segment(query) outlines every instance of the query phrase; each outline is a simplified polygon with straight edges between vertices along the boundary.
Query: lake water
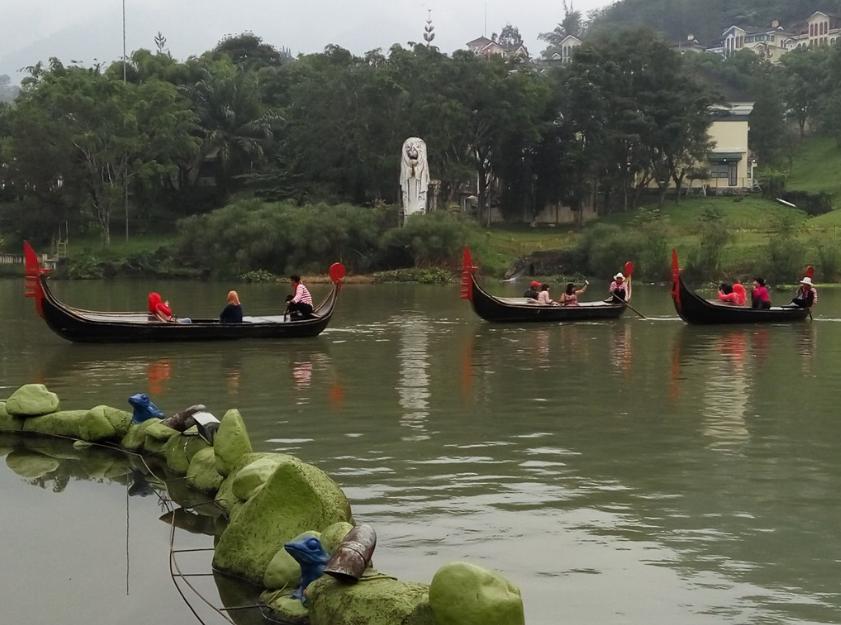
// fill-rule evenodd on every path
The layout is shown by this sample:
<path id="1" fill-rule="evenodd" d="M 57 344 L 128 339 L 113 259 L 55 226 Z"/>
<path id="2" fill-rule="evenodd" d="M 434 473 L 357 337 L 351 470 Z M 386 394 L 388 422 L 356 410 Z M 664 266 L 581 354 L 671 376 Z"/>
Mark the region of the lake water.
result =
<path id="1" fill-rule="evenodd" d="M 105 403 L 123 407 L 129 394 L 145 391 L 168 413 L 201 401 L 220 417 L 230 406 L 241 409 L 256 449 L 289 452 L 328 471 L 348 493 L 357 520 L 372 524 L 378 532 L 377 566 L 402 578 L 428 582 L 438 567 L 451 560 L 468 560 L 500 571 L 521 587 L 529 625 L 602 624 L 841 623 L 841 519 L 838 399 L 841 395 L 841 292 L 823 290 L 815 321 L 790 326 L 690 328 L 676 318 L 666 287 L 637 287 L 634 305 L 652 318 L 569 325 L 496 326 L 480 321 L 458 296 L 458 286 L 348 286 L 330 327 L 318 338 L 291 341 L 161 345 L 70 345 L 51 333 L 22 296 L 23 281 L 0 280 L 0 397 L 26 382 L 45 382 L 69 409 Z M 0 562 L 6 582 L 0 592 L 5 621 L 20 623 L 196 623 L 168 577 L 169 525 L 157 519 L 164 511 L 155 497 L 127 497 L 125 482 L 68 455 L 65 480 L 26 480 L 1 465 Z M 57 282 L 53 289 L 67 302 L 89 308 L 142 309 L 146 291 L 153 287 L 169 298 L 177 315 L 213 315 L 221 308 L 228 285 L 208 283 Z M 286 288 L 252 284 L 238 289 L 248 314 L 279 310 Z M 209 536 L 179 532 L 177 547 L 210 547 Z M 209 572 L 209 555 L 199 551 L 182 568 Z M 208 577 L 198 580 L 217 604 L 216 586 Z M 524 288 L 496 286 L 491 290 L 512 294 Z"/>

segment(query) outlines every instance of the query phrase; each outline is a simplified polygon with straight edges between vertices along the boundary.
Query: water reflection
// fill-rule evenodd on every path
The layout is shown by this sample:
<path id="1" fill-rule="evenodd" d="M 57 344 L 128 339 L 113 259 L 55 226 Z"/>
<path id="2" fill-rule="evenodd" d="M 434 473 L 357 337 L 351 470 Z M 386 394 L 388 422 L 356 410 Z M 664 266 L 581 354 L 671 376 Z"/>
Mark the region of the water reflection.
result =
<path id="1" fill-rule="evenodd" d="M 429 319 L 421 315 L 411 315 L 401 320 L 400 335 L 400 348 L 398 354 L 399 378 L 397 390 L 398 394 L 398 402 L 403 411 L 400 420 L 401 425 L 417 431 L 408 439 L 415 440 L 423 440 L 429 438 L 425 433 L 427 419 L 429 415 L 430 380 L 429 371 Z"/>

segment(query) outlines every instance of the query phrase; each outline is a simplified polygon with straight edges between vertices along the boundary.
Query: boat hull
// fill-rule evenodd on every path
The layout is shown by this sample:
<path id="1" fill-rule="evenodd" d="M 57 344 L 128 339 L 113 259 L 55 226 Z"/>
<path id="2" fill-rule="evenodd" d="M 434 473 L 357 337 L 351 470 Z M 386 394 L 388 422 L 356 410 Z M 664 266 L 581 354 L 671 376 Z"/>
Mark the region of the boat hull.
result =
<path id="1" fill-rule="evenodd" d="M 569 322 L 614 319 L 620 317 L 625 311 L 626 307 L 625 303 L 585 302 L 578 306 L 548 306 L 533 304 L 519 304 L 509 303 L 488 293 L 481 288 L 471 273 L 472 287 L 472 296 L 470 300 L 476 314 L 486 321 L 501 323 L 558 322 Z"/>
<path id="2" fill-rule="evenodd" d="M 296 321 L 285 320 L 284 316 L 270 317 L 246 317 L 244 323 L 222 323 L 214 319 L 195 319 L 190 323 L 169 323 L 150 321 L 144 313 L 112 313 L 80 310 L 63 304 L 52 293 L 44 276 L 38 276 L 43 293 L 40 311 L 49 328 L 62 338 L 75 342 L 100 343 L 199 341 L 225 341 L 247 339 L 278 339 L 312 337 L 317 335 L 327 327 L 334 311 L 339 289 L 335 285 L 325 301 L 315 310 L 313 319 Z"/>
<path id="3" fill-rule="evenodd" d="M 768 309 L 757 309 L 714 303 L 703 298 L 687 288 L 681 274 L 677 278 L 677 285 L 673 284 L 672 296 L 676 311 L 681 318 L 688 323 L 701 325 L 724 324 L 784 323 L 802 321 L 806 319 L 810 310 L 803 308 L 775 307 Z"/>

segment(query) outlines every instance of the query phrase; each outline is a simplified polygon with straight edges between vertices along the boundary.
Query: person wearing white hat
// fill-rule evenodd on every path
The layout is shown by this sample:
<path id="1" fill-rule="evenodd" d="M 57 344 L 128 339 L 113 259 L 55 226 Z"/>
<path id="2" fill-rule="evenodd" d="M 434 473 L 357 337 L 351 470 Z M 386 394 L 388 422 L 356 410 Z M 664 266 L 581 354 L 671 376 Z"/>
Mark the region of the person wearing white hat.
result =
<path id="1" fill-rule="evenodd" d="M 611 295 L 610 301 L 627 301 L 630 297 L 630 284 L 626 283 L 625 276 L 620 272 L 615 274 L 609 288 L 609 292 Z"/>
<path id="2" fill-rule="evenodd" d="M 800 285 L 791 303 L 795 306 L 802 308 L 810 308 L 816 304 L 818 299 L 816 290 L 813 285 L 811 277 L 807 276 L 800 281 Z"/>

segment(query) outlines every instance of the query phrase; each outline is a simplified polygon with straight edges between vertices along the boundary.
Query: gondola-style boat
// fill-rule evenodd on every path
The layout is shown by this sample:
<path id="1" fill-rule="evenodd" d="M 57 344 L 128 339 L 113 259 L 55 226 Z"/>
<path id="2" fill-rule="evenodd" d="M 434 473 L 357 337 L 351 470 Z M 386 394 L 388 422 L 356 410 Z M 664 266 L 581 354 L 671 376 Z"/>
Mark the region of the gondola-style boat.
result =
<path id="1" fill-rule="evenodd" d="M 576 306 L 550 306 L 531 303 L 525 298 L 503 298 L 494 296 L 485 291 L 476 280 L 476 269 L 469 249 L 465 248 L 463 255 L 461 298 L 469 300 L 476 314 L 487 321 L 496 322 L 567 322 L 609 319 L 617 318 L 623 314 L 627 306 L 625 302 L 597 301 L 580 303 Z M 633 264 L 628 261 L 623 268 L 629 280 L 633 270 Z"/>
<path id="2" fill-rule="evenodd" d="M 682 277 L 676 252 L 672 251 L 672 297 L 677 314 L 685 321 L 692 324 L 737 324 L 760 323 L 780 323 L 805 320 L 809 313 L 809 309 L 796 307 L 773 307 L 769 309 L 756 309 L 721 303 L 703 298 L 687 288 Z"/>
<path id="3" fill-rule="evenodd" d="M 165 322 L 150 319 L 146 312 L 112 312 L 92 311 L 71 307 L 58 300 L 49 288 L 45 269 L 41 267 L 34 250 L 28 242 L 24 244 L 26 278 L 26 296 L 34 299 L 37 312 L 54 332 L 63 338 L 76 342 L 153 342 L 296 338 L 316 336 L 326 328 L 332 317 L 346 268 L 339 263 L 334 263 L 328 271 L 333 285 L 327 297 L 315 308 L 311 319 L 291 320 L 288 315 L 245 316 L 242 323 L 220 323 L 218 319 L 192 319 L 191 323 Z"/>

